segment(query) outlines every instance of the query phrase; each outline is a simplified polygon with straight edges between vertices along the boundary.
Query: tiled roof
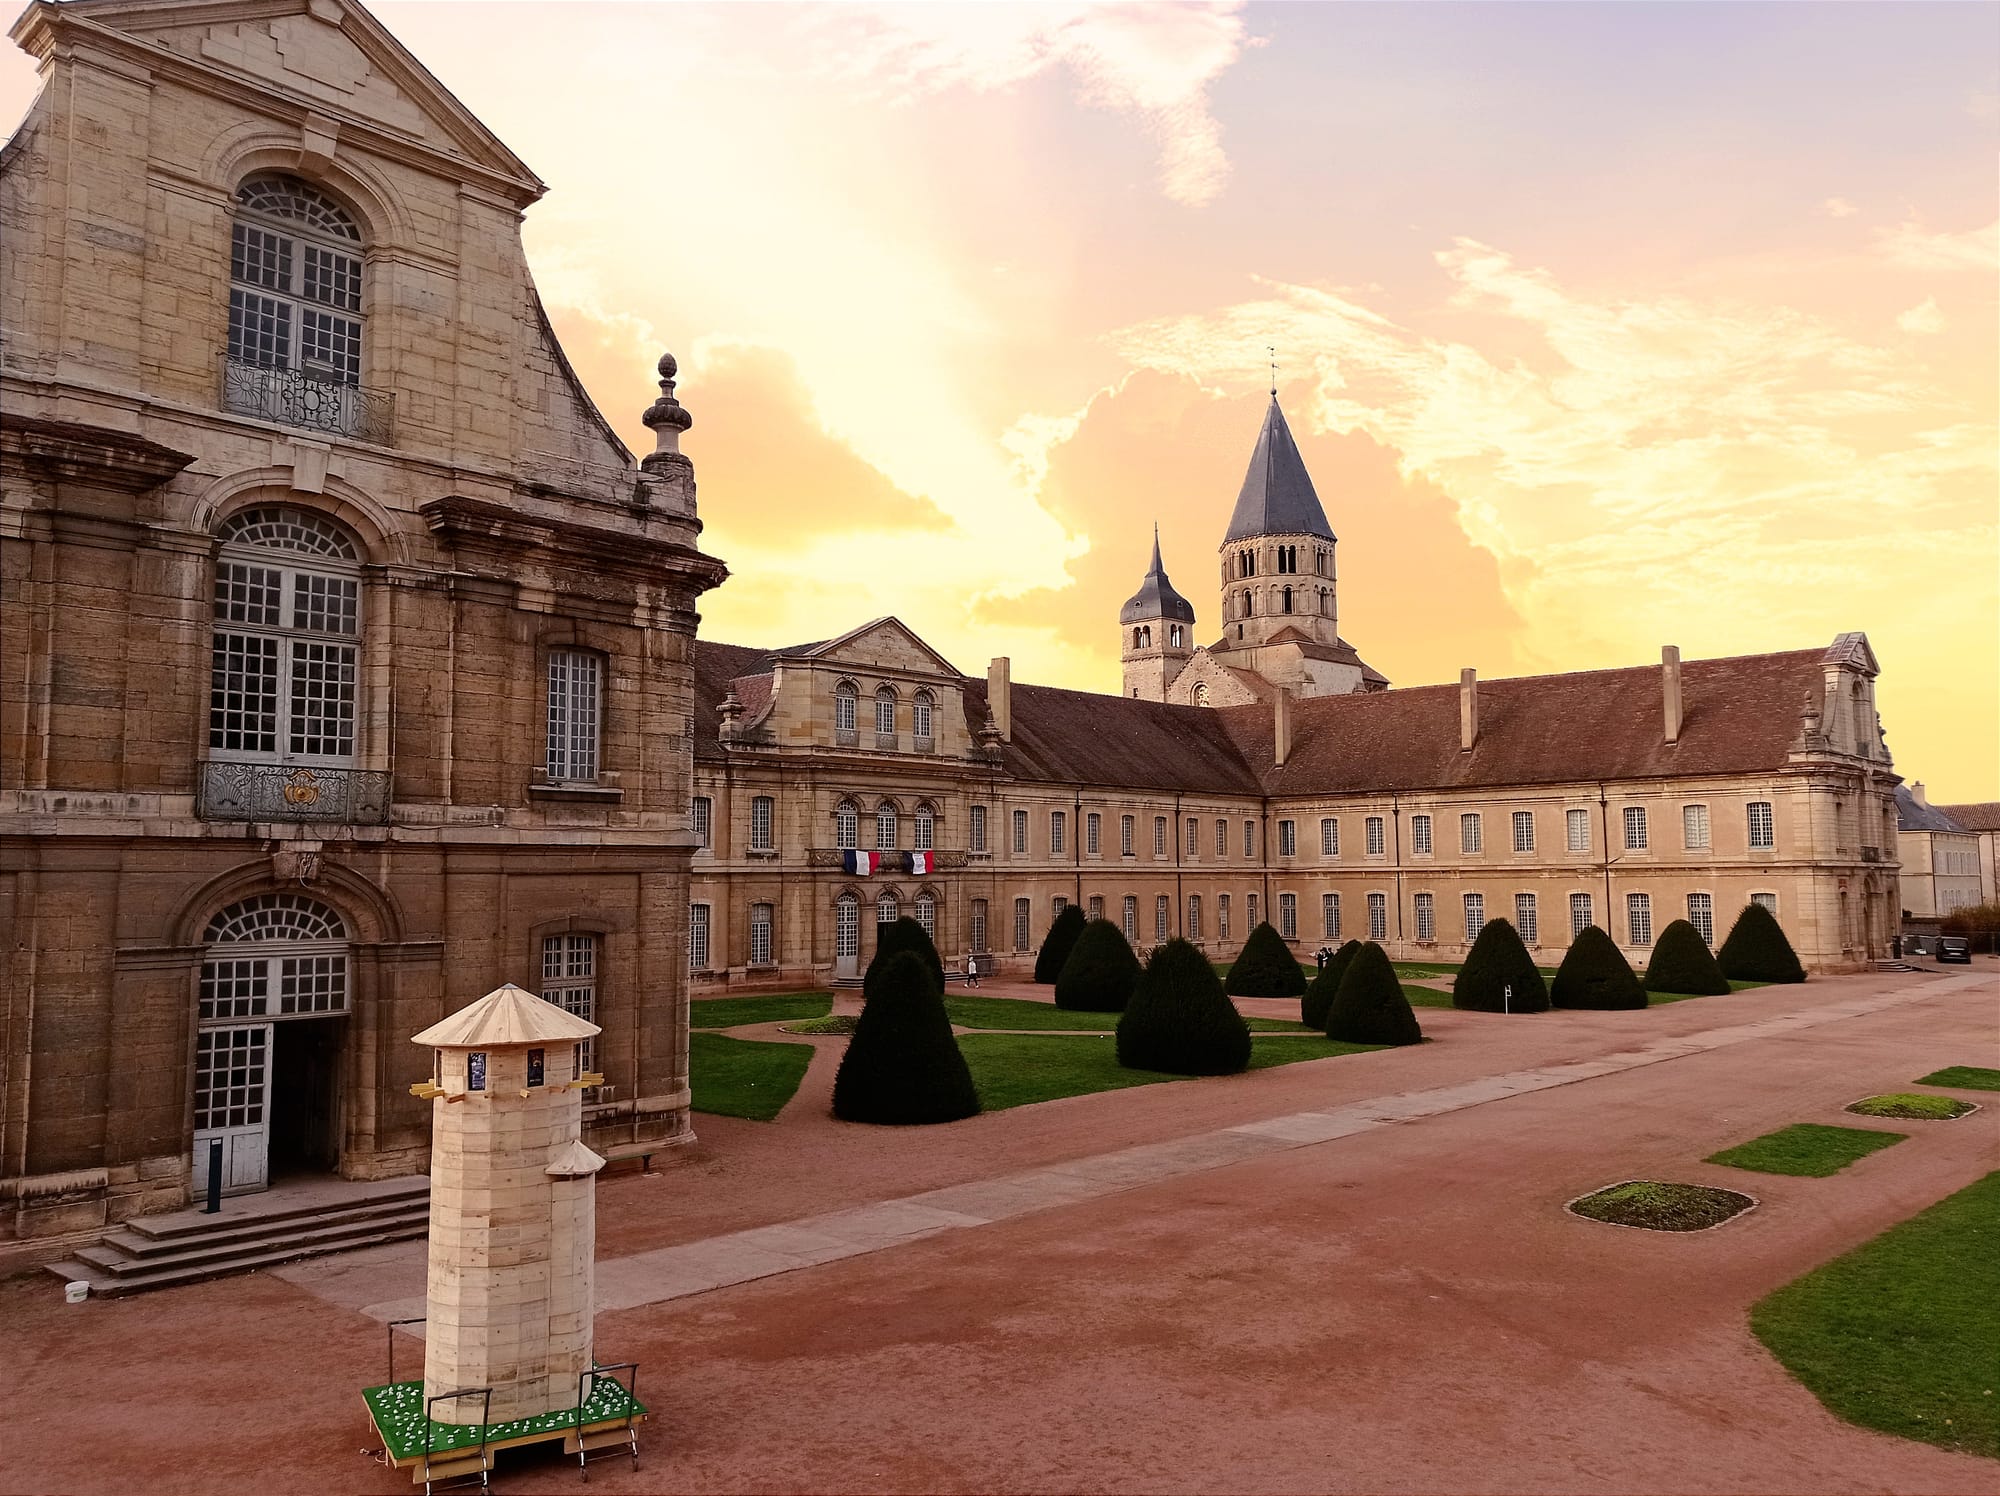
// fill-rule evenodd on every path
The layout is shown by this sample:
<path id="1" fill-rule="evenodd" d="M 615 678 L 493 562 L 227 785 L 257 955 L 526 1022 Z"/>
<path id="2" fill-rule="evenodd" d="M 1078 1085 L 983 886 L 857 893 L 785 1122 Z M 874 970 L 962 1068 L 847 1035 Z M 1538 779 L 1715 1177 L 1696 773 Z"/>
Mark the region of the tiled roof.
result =
<path id="1" fill-rule="evenodd" d="M 1272 534 L 1305 534 L 1335 539 L 1303 459 L 1273 392 L 1225 537 L 1225 542 Z"/>
<path id="2" fill-rule="evenodd" d="M 1963 832 L 1968 830 L 1943 808 L 1919 803 L 1906 786 L 1898 785 L 1894 792 L 1898 818 L 1898 830 L 1916 832 Z"/>
<path id="3" fill-rule="evenodd" d="M 1120 624 L 1128 624 L 1158 618 L 1194 623 L 1196 618 L 1194 607 L 1174 589 L 1163 567 L 1156 525 L 1154 536 L 1151 563 L 1139 589 L 1121 608 Z"/>
<path id="4" fill-rule="evenodd" d="M 1194 793 L 1260 794 L 1256 776 L 1238 753 L 1218 710 L 1016 683 L 1011 686 L 1011 740 L 1003 746 L 1003 766 L 1017 778 Z M 962 683 L 968 719 L 976 728 L 987 715 L 986 682 L 969 678 Z"/>
<path id="5" fill-rule="evenodd" d="M 1959 826 L 1969 831 L 2000 831 L 2000 802 L 1977 802 L 1940 806 L 1936 807 Z"/>

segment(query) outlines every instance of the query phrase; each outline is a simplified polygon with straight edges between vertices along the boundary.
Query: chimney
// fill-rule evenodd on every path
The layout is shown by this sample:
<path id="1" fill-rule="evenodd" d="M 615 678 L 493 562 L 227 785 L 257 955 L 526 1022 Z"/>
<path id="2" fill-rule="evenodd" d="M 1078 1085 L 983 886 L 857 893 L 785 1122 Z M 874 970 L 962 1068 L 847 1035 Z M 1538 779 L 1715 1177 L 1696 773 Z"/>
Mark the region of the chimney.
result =
<path id="1" fill-rule="evenodd" d="M 1011 741 L 1010 657 L 994 657 L 989 665 L 987 690 L 989 713 L 998 729 L 1001 741 Z"/>
<path id="2" fill-rule="evenodd" d="M 1909 791 L 1912 798 L 1918 805 L 1928 807 L 1928 801 L 1924 781 L 1912 781 L 1909 786 Z"/>
<path id="3" fill-rule="evenodd" d="M 1680 653 L 1677 646 L 1663 646 L 1662 656 L 1664 717 L 1664 742 L 1669 745 L 1674 745 L 1679 737 L 1683 718 Z"/>
<path id="4" fill-rule="evenodd" d="M 1292 743 L 1291 693 L 1287 688 L 1278 687 L 1274 700 L 1274 765 L 1281 768 L 1287 761 Z"/>
<path id="5" fill-rule="evenodd" d="M 1478 706 L 1476 669 L 1466 668 L 1461 671 L 1460 692 L 1461 751 L 1470 752 L 1476 744 L 1478 731 Z"/>

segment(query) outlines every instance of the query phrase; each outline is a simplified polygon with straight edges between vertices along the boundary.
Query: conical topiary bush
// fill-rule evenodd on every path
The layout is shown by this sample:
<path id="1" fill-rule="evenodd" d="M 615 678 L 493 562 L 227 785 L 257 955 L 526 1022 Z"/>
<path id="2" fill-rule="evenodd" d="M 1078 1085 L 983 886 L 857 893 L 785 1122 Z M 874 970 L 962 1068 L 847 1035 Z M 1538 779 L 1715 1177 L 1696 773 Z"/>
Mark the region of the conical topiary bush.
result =
<path id="1" fill-rule="evenodd" d="M 905 915 L 894 922 L 878 923 L 876 948 L 863 980 L 864 997 L 873 994 L 878 974 L 895 955 L 906 952 L 916 954 L 931 972 L 936 989 L 941 995 L 945 989 L 942 961 L 930 937 L 916 920 Z"/>
<path id="2" fill-rule="evenodd" d="M 1566 954 L 1551 985 L 1551 1004 L 1558 1008 L 1605 1010 L 1641 1009 L 1649 1006 L 1645 986 L 1607 933 L 1593 923 L 1578 934 Z"/>
<path id="3" fill-rule="evenodd" d="M 1347 963 L 1326 1017 L 1325 1030 L 1328 1039 L 1355 1044 L 1403 1045 L 1421 1043 L 1421 1029 L 1386 953 L 1374 941 L 1361 946 Z"/>
<path id="4" fill-rule="evenodd" d="M 1729 984 L 1699 933 L 1691 923 L 1684 919 L 1672 921 L 1662 933 L 1653 951 L 1643 982 L 1648 992 L 1705 995 L 1720 995 L 1730 992 Z"/>
<path id="5" fill-rule="evenodd" d="M 1117 1026 L 1116 1051 L 1120 1066 L 1185 1075 L 1234 1074 L 1247 1068 L 1251 1045 L 1249 1028 L 1230 1002 L 1206 957 L 1190 943 L 1177 937 L 1154 951 Z"/>
<path id="6" fill-rule="evenodd" d="M 1141 971 L 1139 961 L 1118 926 L 1107 919 L 1088 920 L 1055 983 L 1054 1006 L 1070 1010 L 1112 1013 L 1124 1011 Z"/>
<path id="7" fill-rule="evenodd" d="M 1274 927 L 1267 921 L 1259 923 L 1249 936 L 1229 972 L 1226 991 L 1234 995 L 1276 998 L 1302 996 L 1306 990 L 1306 980 L 1298 961 Z"/>
<path id="8" fill-rule="evenodd" d="M 1456 1008 L 1483 1012 L 1536 1013 L 1546 1011 L 1550 1005 L 1546 984 L 1513 925 L 1502 917 L 1484 924 L 1454 982 L 1453 1001 Z"/>
<path id="9" fill-rule="evenodd" d="M 1302 1020 L 1309 1028 L 1324 1029 L 1328 1010 L 1347 966 L 1362 947 L 1362 942 L 1351 938 L 1337 949 L 1324 968 L 1316 973 L 1301 1000 Z"/>
<path id="10" fill-rule="evenodd" d="M 1806 980 L 1806 973 L 1775 915 L 1761 903 L 1751 902 L 1741 911 L 1715 959 L 1726 980 L 1774 983 L 1798 983 Z"/>
<path id="11" fill-rule="evenodd" d="M 919 954 L 906 951 L 893 954 L 877 974 L 837 1073 L 833 1096 L 833 1115 L 844 1120 L 889 1125 L 912 1125 L 954 1121 L 976 1114 L 981 1106 L 964 1059 L 953 1036 L 940 993 Z"/>
<path id="12" fill-rule="evenodd" d="M 1037 984 L 1055 984 L 1087 922 L 1083 909 L 1077 904 L 1067 904 L 1054 921 L 1037 955 L 1034 979 Z"/>

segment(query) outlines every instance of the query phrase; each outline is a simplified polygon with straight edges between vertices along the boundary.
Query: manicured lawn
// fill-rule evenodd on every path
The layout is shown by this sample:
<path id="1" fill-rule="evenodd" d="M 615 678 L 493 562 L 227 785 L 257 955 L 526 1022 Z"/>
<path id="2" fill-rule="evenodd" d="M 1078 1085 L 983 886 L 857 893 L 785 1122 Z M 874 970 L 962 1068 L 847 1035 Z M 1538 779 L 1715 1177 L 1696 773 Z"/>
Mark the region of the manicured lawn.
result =
<path id="1" fill-rule="evenodd" d="M 952 1022 L 967 1029 L 1076 1031 L 1104 1034 L 1115 1030 L 1120 1014 L 1070 1011 L 1035 1001 L 971 996 L 947 996 L 946 1011 Z M 1245 1020 L 1253 1032 L 1306 1032 L 1304 1024 L 1296 1020 L 1250 1017 Z"/>
<path id="2" fill-rule="evenodd" d="M 1403 994 L 1413 1007 L 1453 1008 L 1453 997 L 1451 992 L 1417 985 L 1406 980 L 1401 983 Z"/>
<path id="3" fill-rule="evenodd" d="M 1865 1098 L 1844 1109 L 1853 1114 L 1907 1120 L 1951 1120 L 1974 1110 L 1975 1104 L 1954 1098 L 1914 1093 L 1892 1093 Z"/>
<path id="4" fill-rule="evenodd" d="M 1633 1181 L 1605 1188 L 1571 1204 L 1570 1211 L 1590 1219 L 1631 1227 L 1668 1232 L 1703 1230 L 1720 1224 L 1753 1204 L 1749 1198 L 1733 1191 L 1686 1183 L 1653 1181 Z"/>
<path id="5" fill-rule="evenodd" d="M 792 1097 L 810 1064 L 813 1048 L 810 1044 L 738 1040 L 714 1033 L 696 1032 L 690 1034 L 690 1078 L 693 1111 L 764 1121 L 772 1120 Z"/>
<path id="6" fill-rule="evenodd" d="M 1806 1177 L 1826 1177 L 1879 1150 L 1903 1140 L 1908 1134 L 1814 1124 L 1795 1124 L 1709 1156 L 1708 1162 L 1759 1172 Z"/>
<path id="7" fill-rule="evenodd" d="M 1685 994 L 1658 992 L 1649 992 L 1649 1006 L 1654 1006 L 1683 1001 L 1704 996 L 1706 994 Z M 1730 987 L 1732 992 L 1771 985 L 1763 982 L 1730 980 Z"/>
<path id="8" fill-rule="evenodd" d="M 1916 1083 L 1949 1088 L 1991 1090 L 2000 1090 L 2000 1069 L 1968 1066 L 1953 1066 L 1933 1072 L 1919 1079 Z"/>
<path id="9" fill-rule="evenodd" d="M 1751 1329 L 1776 1358 L 1836 1415 L 1858 1425 L 1992 1458 L 2000 1458 L 2000 1243 L 2000 1172 L 1996 1172 L 1760 1301 L 1751 1311 Z"/>
<path id="10" fill-rule="evenodd" d="M 694 1029 L 720 1029 L 749 1024 L 821 1017 L 830 1013 L 832 1000 L 828 993 L 796 993 L 692 1000 L 690 1004 L 690 1027 Z"/>
<path id="11" fill-rule="evenodd" d="M 1426 978 L 1455 977 L 1461 968 L 1461 963 L 1444 963 L 1400 961 L 1393 963 L 1397 976 L 1406 979 L 1416 977 Z M 1546 978 L 1553 978 L 1557 968 L 1537 966 L 1537 970 Z"/>
<path id="12" fill-rule="evenodd" d="M 986 1033 L 961 1036 L 959 1042 L 985 1110 L 994 1111 L 1063 1097 L 1184 1079 L 1160 1072 L 1124 1069 L 1117 1064 L 1114 1040 L 1109 1037 Z M 1320 1037 L 1252 1039 L 1251 1070 L 1364 1051 L 1371 1047 L 1337 1043 Z"/>

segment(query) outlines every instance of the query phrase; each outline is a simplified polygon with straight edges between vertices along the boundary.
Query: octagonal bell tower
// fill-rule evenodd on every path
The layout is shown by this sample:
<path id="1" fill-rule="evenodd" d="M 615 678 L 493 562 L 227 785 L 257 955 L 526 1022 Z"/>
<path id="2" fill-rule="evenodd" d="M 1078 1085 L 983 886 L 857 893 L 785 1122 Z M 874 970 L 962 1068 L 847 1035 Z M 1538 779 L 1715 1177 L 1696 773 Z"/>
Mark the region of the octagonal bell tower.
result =
<path id="1" fill-rule="evenodd" d="M 1166 701 L 1168 687 L 1186 666 L 1194 651 L 1195 612 L 1191 604 L 1174 589 L 1163 568 L 1156 524 L 1151 563 L 1139 590 L 1120 609 L 1120 629 L 1124 695 L 1149 700 Z"/>

